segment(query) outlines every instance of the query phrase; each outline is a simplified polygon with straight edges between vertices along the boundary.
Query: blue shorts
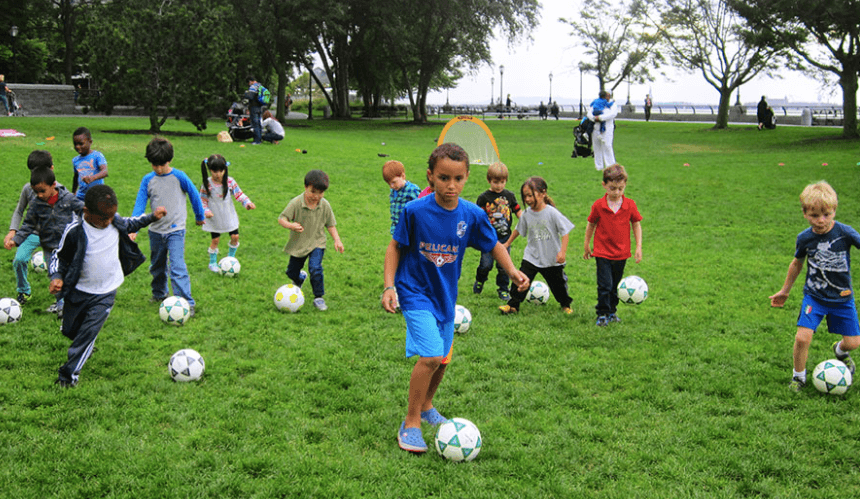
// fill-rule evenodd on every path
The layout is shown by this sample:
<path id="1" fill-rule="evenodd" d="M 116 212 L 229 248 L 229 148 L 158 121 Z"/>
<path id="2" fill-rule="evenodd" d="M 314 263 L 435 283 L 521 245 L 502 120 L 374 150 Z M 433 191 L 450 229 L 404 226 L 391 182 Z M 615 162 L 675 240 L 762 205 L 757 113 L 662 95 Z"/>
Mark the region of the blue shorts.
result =
<path id="1" fill-rule="evenodd" d="M 804 295 L 797 323 L 797 327 L 803 327 L 815 331 L 826 316 L 828 332 L 845 336 L 860 336 L 860 324 L 858 324 L 858 316 L 855 303 L 853 299 L 840 304 L 824 304 L 807 295 Z"/>
<path id="2" fill-rule="evenodd" d="M 445 364 L 450 361 L 454 332 L 454 322 L 439 322 L 429 310 L 403 310 L 402 313 L 407 325 L 405 348 L 406 357 L 411 357 L 417 355 L 421 357 L 446 357 Z"/>

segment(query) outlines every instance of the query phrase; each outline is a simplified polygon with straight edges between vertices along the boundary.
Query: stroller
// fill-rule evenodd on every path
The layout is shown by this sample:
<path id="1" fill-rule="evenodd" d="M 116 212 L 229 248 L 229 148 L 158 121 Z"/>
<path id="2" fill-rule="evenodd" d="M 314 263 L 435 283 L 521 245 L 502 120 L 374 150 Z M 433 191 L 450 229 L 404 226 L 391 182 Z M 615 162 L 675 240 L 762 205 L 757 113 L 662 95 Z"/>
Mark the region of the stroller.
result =
<path id="1" fill-rule="evenodd" d="M 226 117 L 226 123 L 230 137 L 235 141 L 242 141 L 253 138 L 253 131 L 250 120 L 250 114 L 247 107 L 243 104 L 239 102 L 234 102 L 228 111 Z"/>
<path id="2" fill-rule="evenodd" d="M 11 89 L 7 87 L 6 91 L 7 95 L 7 99 L 9 107 L 9 112 L 14 116 L 25 116 L 23 108 L 20 103 L 15 93 Z"/>
<path id="3" fill-rule="evenodd" d="M 586 117 L 583 117 L 581 121 L 573 130 L 573 134 L 575 138 L 574 148 L 572 152 L 572 158 L 583 157 L 588 157 L 593 155 L 592 142 L 591 138 L 594 127 L 594 123 Z"/>

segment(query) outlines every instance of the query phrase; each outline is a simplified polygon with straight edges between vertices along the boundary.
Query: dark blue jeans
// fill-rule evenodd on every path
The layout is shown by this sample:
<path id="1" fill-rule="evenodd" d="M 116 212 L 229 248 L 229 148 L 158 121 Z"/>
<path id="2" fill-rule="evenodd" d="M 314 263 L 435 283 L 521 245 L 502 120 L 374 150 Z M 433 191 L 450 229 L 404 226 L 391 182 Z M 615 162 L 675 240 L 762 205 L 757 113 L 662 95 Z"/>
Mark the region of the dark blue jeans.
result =
<path id="1" fill-rule="evenodd" d="M 249 108 L 250 119 L 253 132 L 253 138 L 254 143 L 261 143 L 262 139 L 262 109 L 260 106 L 250 105 Z"/>
<path id="2" fill-rule="evenodd" d="M 306 261 L 308 262 L 308 272 L 311 283 L 313 293 L 315 298 L 323 297 L 325 293 L 322 261 L 325 250 L 324 248 L 316 248 L 307 255 L 303 257 L 298 257 L 290 256 L 286 273 L 289 278 L 296 283 L 301 282 L 300 273 Z"/>
<path id="3" fill-rule="evenodd" d="M 486 282 L 495 262 L 491 252 L 482 252 L 476 274 L 476 281 L 482 283 Z M 497 269 L 496 284 L 499 291 L 507 291 L 510 284 L 510 280 L 508 275 L 502 268 L 498 262 L 495 263 Z M 510 255 L 510 248 L 508 248 L 508 252 Z"/>
<path id="4" fill-rule="evenodd" d="M 619 301 L 617 291 L 618 285 L 623 277 L 626 260 L 611 260 L 599 257 L 595 257 L 597 272 L 597 281 L 598 301 L 595 308 L 598 316 L 608 315 L 616 312 Z"/>

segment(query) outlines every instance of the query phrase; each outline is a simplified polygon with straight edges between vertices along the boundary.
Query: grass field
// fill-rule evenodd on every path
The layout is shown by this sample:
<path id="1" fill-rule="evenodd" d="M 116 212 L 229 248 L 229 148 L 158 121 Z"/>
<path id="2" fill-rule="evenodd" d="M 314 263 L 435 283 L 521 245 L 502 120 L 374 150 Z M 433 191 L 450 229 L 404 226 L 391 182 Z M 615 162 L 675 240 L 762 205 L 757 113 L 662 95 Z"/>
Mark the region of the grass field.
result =
<path id="1" fill-rule="evenodd" d="M 528 175 L 543 175 L 558 208 L 576 224 L 570 239 L 567 270 L 574 315 L 563 315 L 553 299 L 547 306 L 525 306 L 518 317 L 499 316 L 492 285 L 479 297 L 470 293 L 479 254 L 471 250 L 464 263 L 459 302 L 472 310 L 473 329 L 456 339 L 454 360 L 435 400 L 443 415 L 469 418 L 481 428 L 485 448 L 473 463 L 454 465 L 431 453 L 417 457 L 398 449 L 394 436 L 406 409 L 406 390 L 413 361 L 403 357 L 403 317 L 384 313 L 379 305 L 384 249 L 388 242 L 388 188 L 381 178 L 382 152 L 406 164 L 408 178 L 423 187 L 426 160 L 445 121 L 421 127 L 392 121 L 292 123 L 280 146 L 219 144 L 213 136 L 224 127 L 217 120 L 201 135 L 179 120 L 166 124 L 177 152 L 173 164 L 200 185 L 200 160 L 217 152 L 232 162 L 230 173 L 258 207 L 241 213 L 241 276 L 224 279 L 206 270 L 208 234 L 189 228 L 185 249 L 198 315 L 181 329 L 161 324 L 150 298 L 146 265 L 126 280 L 76 389 L 61 389 L 52 385 L 69 345 L 53 316 L 39 312 L 51 303 L 45 275 L 30 275 L 35 290 L 21 323 L 0 327 L 0 489 L 4 498 L 178 497 L 199 498 L 346 497 L 769 498 L 852 497 L 858 494 L 858 395 L 827 397 L 810 388 L 800 395 L 789 392 L 792 346 L 802 283 L 797 284 L 785 309 L 770 309 L 768 297 L 782 286 L 797 234 L 806 227 L 797 198 L 805 184 L 826 178 L 841 196 L 836 220 L 860 227 L 859 143 L 837 140 L 839 129 L 781 127 L 764 133 L 746 125 L 715 133 L 707 124 L 620 122 L 616 134 L 616 155 L 631 175 L 627 191 L 643 213 L 644 261 L 626 268 L 650 283 L 650 297 L 642 306 L 621 308 L 622 324 L 595 328 L 595 263 L 580 258 L 588 208 L 603 192 L 591 159 L 570 159 L 572 121 L 488 121 L 511 174 L 508 186 L 514 192 Z M 0 159 L 6 180 L 0 186 L 0 218 L 8 221 L 27 176 L 26 157 L 34 148 L 51 150 L 60 182 L 71 185 L 72 131 L 80 125 L 93 129 L 94 148 L 105 153 L 122 215 L 130 215 L 140 178 L 151 170 L 143 156 L 149 136 L 111 132 L 147 128 L 145 118 L 5 118 L 2 125 L 28 134 L 23 138 L 0 139 Z M 278 313 L 271 298 L 284 283 L 286 230 L 277 225 L 277 214 L 303 189 L 303 175 L 315 167 L 330 173 L 330 199 L 346 252 L 327 251 L 324 262 L 329 311 L 321 313 L 308 304 L 296 315 Z M 173 351 L 188 347 L 200 351 L 208 365 L 201 382 L 177 385 L 167 375 L 166 364 Z M 822 327 L 810 351 L 809 369 L 830 356 L 831 335 Z M 11 252 L 6 251 L 0 276 L 3 297 L 16 294 Z M 482 167 L 474 165 L 463 197 L 474 200 L 487 186 Z M 518 265 L 525 241 L 519 240 L 511 254 Z M 148 242 L 144 230 L 138 241 L 148 256 Z"/>

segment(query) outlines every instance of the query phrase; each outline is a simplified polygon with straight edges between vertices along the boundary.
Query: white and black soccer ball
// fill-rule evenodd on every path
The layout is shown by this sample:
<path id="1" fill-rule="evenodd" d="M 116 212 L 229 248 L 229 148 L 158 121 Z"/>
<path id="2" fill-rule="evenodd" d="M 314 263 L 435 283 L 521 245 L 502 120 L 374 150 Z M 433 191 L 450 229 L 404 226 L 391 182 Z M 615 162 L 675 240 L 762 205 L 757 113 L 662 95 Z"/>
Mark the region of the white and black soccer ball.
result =
<path id="1" fill-rule="evenodd" d="M 818 364 L 813 371 L 812 376 L 812 381 L 815 388 L 824 393 L 836 395 L 844 394 L 850 387 L 853 381 L 853 377 L 849 369 L 845 363 L 836 359 L 829 359 Z"/>
<path id="2" fill-rule="evenodd" d="M 547 304 L 550 296 L 550 290 L 547 284 L 541 281 L 533 281 L 526 296 L 526 300 L 531 303 L 539 305 Z"/>
<path id="3" fill-rule="evenodd" d="M 617 291 L 619 301 L 628 304 L 633 304 L 637 305 L 642 303 L 648 296 L 648 285 L 641 277 L 635 276 L 629 276 L 622 279 L 618 286 Z"/>
<path id="4" fill-rule="evenodd" d="M 163 300 L 159 307 L 159 315 L 162 321 L 170 325 L 180 326 L 187 322 L 190 318 L 190 306 L 187 300 L 178 296 L 172 296 Z"/>
<path id="5" fill-rule="evenodd" d="M 301 288 L 291 283 L 280 287 L 276 292 L 274 296 L 274 304 L 279 310 L 287 312 L 297 312 L 303 305 L 305 300 Z"/>
<path id="6" fill-rule="evenodd" d="M 45 259 L 44 251 L 36 251 L 32 256 L 30 262 L 34 272 L 39 273 L 47 273 L 47 263 Z"/>
<path id="7" fill-rule="evenodd" d="M 241 270 L 241 265 L 239 261 L 234 257 L 227 256 L 221 259 L 218 264 L 219 268 L 219 273 L 223 276 L 231 277 L 235 277 Z"/>
<path id="8" fill-rule="evenodd" d="M 171 356 L 168 367 L 169 374 L 174 381 L 185 382 L 198 380 L 203 375 L 205 368 L 205 363 L 203 357 L 196 351 L 192 349 L 181 349 Z"/>
<path id="9" fill-rule="evenodd" d="M 12 298 L 2 298 L 0 301 L 0 325 L 15 323 L 21 320 L 22 316 L 22 308 L 18 301 Z"/>
<path id="10" fill-rule="evenodd" d="M 470 421 L 463 418 L 452 418 L 438 427 L 434 440 L 435 446 L 438 453 L 445 458 L 455 462 L 470 461 L 476 458 L 482 447 L 482 438 L 477 426 Z"/>
<path id="11" fill-rule="evenodd" d="M 466 333 L 470 329 L 472 322 L 472 317 L 470 311 L 464 306 L 457 304 L 455 307 L 455 312 L 454 331 L 457 333 Z"/>

